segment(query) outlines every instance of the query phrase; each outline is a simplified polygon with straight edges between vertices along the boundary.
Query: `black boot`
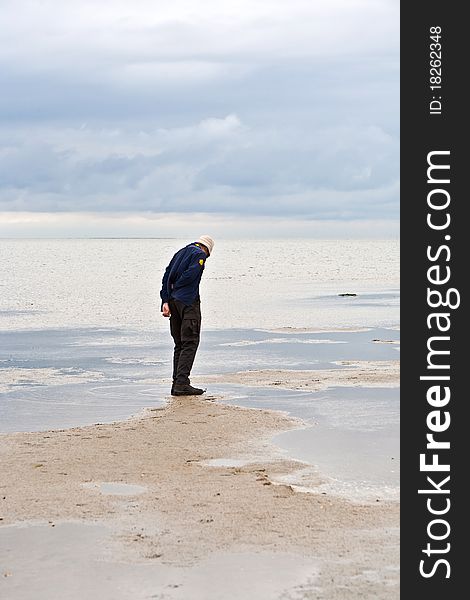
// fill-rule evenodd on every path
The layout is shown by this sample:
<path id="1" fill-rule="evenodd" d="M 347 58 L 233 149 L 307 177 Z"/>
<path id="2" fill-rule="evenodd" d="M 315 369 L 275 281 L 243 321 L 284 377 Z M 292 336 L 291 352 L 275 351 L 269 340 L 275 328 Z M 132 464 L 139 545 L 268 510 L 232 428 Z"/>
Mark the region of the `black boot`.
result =
<path id="1" fill-rule="evenodd" d="M 172 389 L 172 395 L 177 396 L 199 395 L 204 394 L 205 390 L 191 386 L 190 384 L 177 384 L 175 383 Z"/>

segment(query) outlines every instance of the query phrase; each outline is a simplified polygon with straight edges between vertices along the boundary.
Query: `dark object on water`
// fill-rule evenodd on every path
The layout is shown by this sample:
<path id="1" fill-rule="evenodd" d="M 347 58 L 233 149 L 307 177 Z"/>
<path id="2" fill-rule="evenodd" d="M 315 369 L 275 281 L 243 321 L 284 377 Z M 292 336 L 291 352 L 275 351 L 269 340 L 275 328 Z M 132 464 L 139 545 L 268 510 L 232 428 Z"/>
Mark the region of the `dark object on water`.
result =
<path id="1" fill-rule="evenodd" d="M 344 297 L 348 297 L 350 296 L 353 297 L 358 295 L 355 293 L 341 293 L 337 295 Z"/>

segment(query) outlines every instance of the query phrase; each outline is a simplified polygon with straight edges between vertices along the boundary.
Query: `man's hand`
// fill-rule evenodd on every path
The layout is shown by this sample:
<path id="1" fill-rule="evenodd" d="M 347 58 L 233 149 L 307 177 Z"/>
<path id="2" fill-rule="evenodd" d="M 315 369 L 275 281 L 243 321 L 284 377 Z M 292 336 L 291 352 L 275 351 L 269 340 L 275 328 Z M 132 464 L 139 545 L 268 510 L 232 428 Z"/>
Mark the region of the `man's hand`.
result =
<path id="1" fill-rule="evenodd" d="M 170 317 L 171 315 L 169 305 L 168 303 L 164 303 L 162 307 L 162 315 L 165 317 Z"/>

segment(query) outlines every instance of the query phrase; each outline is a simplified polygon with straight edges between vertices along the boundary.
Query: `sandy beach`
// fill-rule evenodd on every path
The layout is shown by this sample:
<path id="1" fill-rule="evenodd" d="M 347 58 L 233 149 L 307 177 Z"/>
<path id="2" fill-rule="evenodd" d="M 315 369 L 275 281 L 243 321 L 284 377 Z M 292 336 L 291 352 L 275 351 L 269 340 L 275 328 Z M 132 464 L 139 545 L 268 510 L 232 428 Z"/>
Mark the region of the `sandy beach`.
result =
<path id="1" fill-rule="evenodd" d="M 71 537 L 59 534 L 66 526 L 93 525 L 107 528 L 100 544 L 106 548 L 99 561 L 103 568 L 92 576 L 95 592 L 106 598 L 258 598 L 340 599 L 371 598 L 389 599 L 398 597 L 398 504 L 393 502 L 358 503 L 324 493 L 302 493 L 277 481 L 305 465 L 289 458 L 272 443 L 273 434 L 303 426 L 301 421 L 280 412 L 224 405 L 222 396 L 170 398 L 164 407 L 148 409 L 133 418 L 119 422 L 43 432 L 3 434 L 1 446 L 1 526 L 4 556 L 0 585 L 8 599 L 43 597 L 27 593 L 28 572 L 12 551 L 19 536 L 32 535 L 39 525 L 52 536 L 50 544 L 59 549 Z M 313 386 L 316 390 L 333 385 L 398 385 L 397 363 L 352 364 L 341 370 L 296 372 L 268 370 L 223 375 L 225 380 L 264 386 Z M 118 579 L 107 580 L 103 575 L 112 563 L 120 571 L 145 568 L 147 574 L 134 583 L 132 595 L 112 589 Z M 37 575 L 35 585 L 52 590 L 60 583 L 60 559 Z M 75 568 L 86 568 L 85 550 L 75 560 Z M 207 569 L 223 578 L 223 584 L 203 574 Z M 72 592 L 58 597 L 76 598 Z M 48 598 L 56 598 L 51 590 Z"/>

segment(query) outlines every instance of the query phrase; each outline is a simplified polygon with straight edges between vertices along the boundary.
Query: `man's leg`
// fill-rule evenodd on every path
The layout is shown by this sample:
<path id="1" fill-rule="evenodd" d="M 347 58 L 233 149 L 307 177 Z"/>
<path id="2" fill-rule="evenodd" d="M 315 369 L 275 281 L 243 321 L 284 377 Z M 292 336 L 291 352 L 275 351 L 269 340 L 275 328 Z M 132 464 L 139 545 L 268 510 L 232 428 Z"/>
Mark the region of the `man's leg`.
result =
<path id="1" fill-rule="evenodd" d="M 195 302 L 193 305 L 184 307 L 181 326 L 181 350 L 179 354 L 175 383 L 179 386 L 183 386 L 191 384 L 189 378 L 196 354 L 200 339 L 201 315 L 199 302 Z"/>
<path id="2" fill-rule="evenodd" d="M 177 375 L 179 360 L 182 348 L 182 341 L 181 337 L 182 321 L 181 315 L 184 305 L 180 306 L 179 307 L 177 301 L 170 300 L 169 303 L 171 315 L 170 318 L 170 332 L 174 342 L 173 365 L 173 384 L 175 383 Z"/>

